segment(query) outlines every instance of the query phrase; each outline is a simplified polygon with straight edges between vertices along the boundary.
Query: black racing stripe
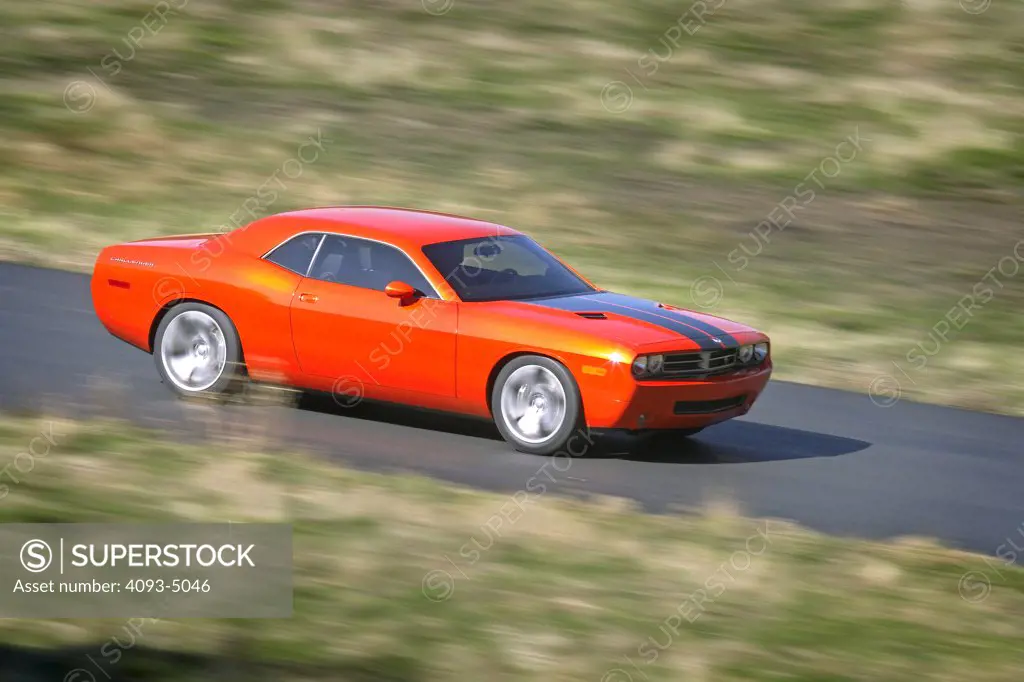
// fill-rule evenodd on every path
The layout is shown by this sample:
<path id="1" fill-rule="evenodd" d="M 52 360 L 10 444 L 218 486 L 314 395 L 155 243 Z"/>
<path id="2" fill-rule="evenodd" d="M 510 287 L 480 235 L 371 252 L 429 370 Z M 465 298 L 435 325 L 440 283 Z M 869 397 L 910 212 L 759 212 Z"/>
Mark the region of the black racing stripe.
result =
<path id="1" fill-rule="evenodd" d="M 697 327 L 674 317 L 675 312 L 658 308 L 653 304 L 655 312 L 640 309 L 636 306 L 608 299 L 609 293 L 599 293 L 590 295 L 562 297 L 547 299 L 526 300 L 521 302 L 575 312 L 601 312 L 618 315 L 649 323 L 679 334 L 695 343 L 702 350 L 713 350 L 723 347 L 711 341 L 711 335 Z M 643 299 L 632 299 L 639 302 Z"/>
<path id="2" fill-rule="evenodd" d="M 521 301 L 527 303 L 574 312 L 599 312 L 622 315 L 640 321 L 644 321 L 678 333 L 698 343 L 700 334 L 695 334 L 696 330 L 681 324 L 673 324 L 668 320 L 647 314 L 631 309 L 626 309 L 600 300 L 595 296 L 588 295 Z"/>
<path id="3" fill-rule="evenodd" d="M 660 310 L 656 312 L 640 309 L 635 306 L 606 300 L 602 300 L 599 304 L 603 311 L 621 315 L 634 319 L 645 321 L 680 334 L 697 344 L 701 350 L 715 350 L 722 347 L 721 343 L 715 343 L 710 335 L 694 326 L 666 314 L 668 311 Z"/>
<path id="4" fill-rule="evenodd" d="M 622 300 L 621 304 L 638 308 L 652 313 L 679 317 L 684 323 L 702 331 L 710 336 L 721 340 L 723 347 L 736 347 L 740 343 L 731 334 L 712 324 L 691 316 L 680 310 L 671 310 L 660 308 L 656 302 L 608 292 L 600 295 L 609 298 L 609 302 L 618 302 Z"/>
<path id="5" fill-rule="evenodd" d="M 613 301 L 606 298 L 602 298 L 602 306 L 607 306 L 614 312 L 638 319 L 643 319 L 668 329 L 678 331 L 679 324 L 685 327 L 687 331 L 683 333 L 700 346 L 702 350 L 714 350 L 724 347 L 722 340 L 714 337 L 706 331 L 684 320 L 689 319 L 671 311 L 660 308 L 657 304 L 641 307 L 637 306 L 635 302 L 650 303 L 641 299 L 631 299 L 631 297 L 624 297 L 632 300 L 628 303 Z"/>

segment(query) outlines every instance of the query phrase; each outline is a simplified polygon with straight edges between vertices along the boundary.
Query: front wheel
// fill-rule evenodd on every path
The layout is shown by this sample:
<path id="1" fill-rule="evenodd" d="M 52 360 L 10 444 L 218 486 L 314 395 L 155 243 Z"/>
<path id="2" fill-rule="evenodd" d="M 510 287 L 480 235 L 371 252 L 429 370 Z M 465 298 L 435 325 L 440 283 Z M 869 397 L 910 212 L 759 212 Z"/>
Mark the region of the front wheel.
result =
<path id="1" fill-rule="evenodd" d="M 234 325 L 222 311 L 205 304 L 190 302 L 179 304 L 170 309 L 159 325 L 155 334 L 154 355 L 158 371 L 165 384 L 178 394 L 186 397 L 201 396 L 208 397 L 223 394 L 234 386 L 241 374 L 241 347 Z"/>
<path id="2" fill-rule="evenodd" d="M 492 392 L 492 412 L 495 423 L 502 436 L 519 451 L 543 455 L 552 454 L 563 448 L 583 422 L 580 393 L 572 374 L 561 364 L 547 357 L 531 355 L 515 358 L 503 367 L 496 379 Z"/>

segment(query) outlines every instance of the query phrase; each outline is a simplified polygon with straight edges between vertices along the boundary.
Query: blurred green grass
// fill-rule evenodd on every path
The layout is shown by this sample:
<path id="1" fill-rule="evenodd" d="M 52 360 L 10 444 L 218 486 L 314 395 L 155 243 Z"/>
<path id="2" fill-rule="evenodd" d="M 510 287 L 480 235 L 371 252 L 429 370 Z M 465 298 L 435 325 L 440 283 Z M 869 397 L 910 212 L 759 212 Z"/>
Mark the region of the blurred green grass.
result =
<path id="1" fill-rule="evenodd" d="M 104 244 L 153 234 L 218 230 L 276 172 L 278 197 L 261 209 L 270 213 L 313 204 L 374 203 L 452 211 L 505 223 L 532 233 L 603 285 L 697 308 L 690 284 L 714 276 L 724 289 L 712 312 L 750 322 L 773 334 L 779 377 L 863 390 L 896 359 L 907 371 L 906 353 L 1022 238 L 1020 187 L 1024 174 L 1024 72 L 1020 68 L 1024 4 L 997 1 L 978 15 L 944 0 L 847 0 L 825 6 L 810 0 L 727 0 L 696 25 L 690 5 L 665 2 L 455 0 L 445 14 L 433 17 L 418 1 L 368 2 L 177 0 L 156 20 L 153 1 L 47 1 L 0 4 L 0 77 L 5 95 L 0 102 L 0 257 L 84 269 Z M 999 411 L 1024 413 L 1024 366 L 1005 362 L 1024 334 L 1024 287 L 1009 277 L 1004 286 L 903 388 L 917 398 Z M 788 228 L 758 239 L 754 230 L 817 169 L 815 195 Z M 291 179 L 280 172 L 307 138 L 321 133 L 326 150 Z M 760 252 L 742 272 L 730 269 L 728 257 L 742 247 Z M 832 177 L 828 158 L 851 156 L 851 135 L 864 144 Z M 627 99 L 601 98 L 609 82 L 630 87 Z"/>
<path id="2" fill-rule="evenodd" d="M 145 623 L 133 636 L 127 620 L 0 620 L 0 677 L 24 681 L 59 679 L 79 667 L 119 682 L 143 679 L 154 682 L 385 680 L 400 682 L 440 680 L 630 680 L 608 672 L 622 669 L 635 680 L 713 679 L 718 680 L 1017 680 L 1024 661 L 1021 630 L 1024 572 L 1002 561 L 948 550 L 922 540 L 885 544 L 819 536 L 780 521 L 747 519 L 719 503 L 699 514 L 654 516 L 638 513 L 622 500 L 573 501 L 535 491 L 514 496 L 477 492 L 420 478 L 354 472 L 293 452 L 271 452 L 252 440 L 213 439 L 204 446 L 184 446 L 116 421 L 88 421 L 0 416 L 0 464 L 7 464 L 42 432 L 55 443 L 30 462 L 19 457 L 17 478 L 0 505 L 1 522 L 247 522 L 286 522 L 294 525 L 295 617 L 284 620 L 163 620 Z M 116 636 L 121 655 L 116 662 L 100 648 Z"/>

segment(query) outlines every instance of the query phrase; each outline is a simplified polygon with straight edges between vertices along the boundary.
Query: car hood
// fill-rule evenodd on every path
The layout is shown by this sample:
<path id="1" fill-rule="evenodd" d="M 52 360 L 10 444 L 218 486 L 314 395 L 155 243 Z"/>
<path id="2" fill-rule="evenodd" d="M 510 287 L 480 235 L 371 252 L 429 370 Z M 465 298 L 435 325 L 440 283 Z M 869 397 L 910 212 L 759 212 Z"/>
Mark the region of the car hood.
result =
<path id="1" fill-rule="evenodd" d="M 573 319 L 575 329 L 583 327 L 589 332 L 625 343 L 637 348 L 654 345 L 676 348 L 680 350 L 694 349 L 709 350 L 734 347 L 754 341 L 753 336 L 764 336 L 755 329 L 726 319 L 631 296 L 603 291 L 588 294 L 516 301 L 517 304 L 563 312 L 566 320 Z"/>

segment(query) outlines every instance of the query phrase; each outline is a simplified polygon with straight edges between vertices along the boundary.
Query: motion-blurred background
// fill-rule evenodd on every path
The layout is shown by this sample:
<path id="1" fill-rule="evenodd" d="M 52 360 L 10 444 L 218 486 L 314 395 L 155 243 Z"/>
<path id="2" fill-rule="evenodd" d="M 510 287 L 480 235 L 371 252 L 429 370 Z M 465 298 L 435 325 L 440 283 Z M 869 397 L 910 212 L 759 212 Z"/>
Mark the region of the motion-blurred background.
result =
<path id="1" fill-rule="evenodd" d="M 748 322 L 772 335 L 778 377 L 860 390 L 884 407 L 899 396 L 1020 415 L 1024 410 L 1023 316 L 1024 280 L 1024 4 L 1018 0 L 428 0 L 0 0 L 0 258 L 87 272 L 101 246 L 135 237 L 232 229 L 262 215 L 315 204 L 385 204 L 454 212 L 508 224 L 537 238 L 601 285 Z M 248 444 L 184 450 L 123 428 L 60 422 L 65 444 L 0 506 L 2 520 L 302 519 L 295 620 L 284 623 L 149 623 L 129 647 L 124 623 L 7 622 L 0 651 L 2 682 L 43 679 L 90 680 L 292 680 L 590 679 L 608 682 L 681 679 L 1019 679 L 1021 577 L 978 563 L 1004 591 L 978 599 L 977 581 L 957 592 L 958 558 L 931 548 L 864 546 L 783 529 L 762 559 L 757 524 L 726 513 L 687 521 L 637 516 L 612 504 L 594 510 L 548 500 L 465 576 L 442 561 L 495 540 L 483 527 L 505 501 L 416 480 L 357 475 L 300 459 L 283 464 Z M 735 577 L 696 622 L 668 621 L 728 561 Z M 12 454 L 46 425 L 5 416 L 0 438 Z M 115 635 L 125 662 L 114 665 L 97 651 Z M 74 672 L 89 654 L 103 662 L 85 675 Z M 450 593 L 434 569 L 457 577 Z"/>
<path id="2" fill-rule="evenodd" d="M 1017 0 L 793 0 L 615 1 L 381 0 L 342 3 L 313 0 L 6 0 L 0 4 L 1 253 L 4 258 L 86 270 L 103 244 L 152 234 L 228 230 L 257 216 L 302 206 L 350 203 L 399 205 L 467 214 L 514 226 L 537 237 L 603 285 L 749 321 L 771 333 L 781 377 L 866 390 L 880 373 L 894 372 L 907 390 L 926 400 L 1019 413 L 1024 406 L 1024 364 L 1009 362 L 1023 333 L 1021 286 L 1005 286 L 1020 266 L 1024 137 L 1024 6 Z M 935 325 L 1007 255 L 989 296 L 951 326 L 956 346 L 908 362 L 915 345 L 935 348 Z M 910 382 L 891 366 L 895 359 L 913 378 Z"/>

